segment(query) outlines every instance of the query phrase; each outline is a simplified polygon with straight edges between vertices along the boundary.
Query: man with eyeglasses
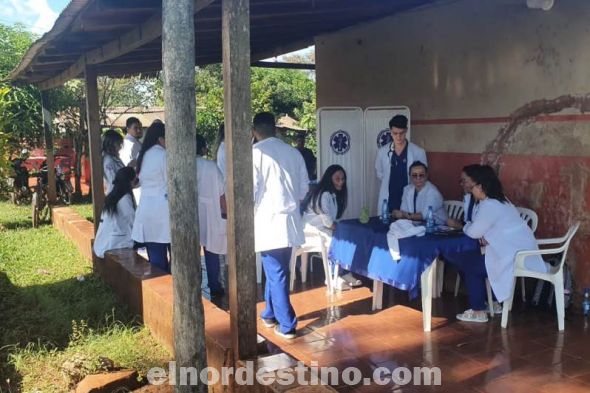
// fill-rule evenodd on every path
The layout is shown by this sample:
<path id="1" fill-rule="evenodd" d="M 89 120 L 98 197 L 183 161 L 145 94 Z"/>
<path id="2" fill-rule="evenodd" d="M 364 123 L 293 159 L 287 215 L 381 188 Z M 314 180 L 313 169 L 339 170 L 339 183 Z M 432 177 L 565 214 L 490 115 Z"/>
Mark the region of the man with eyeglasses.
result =
<path id="1" fill-rule="evenodd" d="M 425 220 L 429 207 L 432 207 L 436 224 L 446 223 L 447 219 L 447 215 L 443 203 L 443 198 L 437 187 L 428 181 L 428 169 L 426 165 L 419 161 L 415 161 L 410 167 L 410 171 L 411 183 L 404 188 L 402 197 L 401 208 L 393 211 L 393 216 L 398 219 L 407 219 L 417 221 Z"/>
<path id="2" fill-rule="evenodd" d="M 380 209 L 385 199 L 388 204 L 388 211 L 399 210 L 402 202 L 402 198 L 404 187 L 409 184 L 409 167 L 413 162 L 419 161 L 427 165 L 426 153 L 422 148 L 408 141 L 406 137 L 408 126 L 408 120 L 406 116 L 400 115 L 396 115 L 389 122 L 390 131 L 393 141 L 378 150 L 375 165 L 377 177 L 381 182 L 377 207 Z"/>

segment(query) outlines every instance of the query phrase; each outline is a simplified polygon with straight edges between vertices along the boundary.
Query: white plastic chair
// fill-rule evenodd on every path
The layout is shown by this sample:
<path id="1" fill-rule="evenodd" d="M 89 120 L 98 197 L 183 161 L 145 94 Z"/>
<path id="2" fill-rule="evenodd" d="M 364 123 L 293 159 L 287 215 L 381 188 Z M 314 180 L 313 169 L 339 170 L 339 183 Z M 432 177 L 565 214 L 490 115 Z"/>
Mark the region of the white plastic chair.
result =
<path id="1" fill-rule="evenodd" d="M 290 263 L 290 290 L 293 292 L 296 275 L 296 267 L 297 257 L 301 255 L 301 265 L 300 269 L 302 282 L 305 283 L 307 278 L 308 260 L 308 253 L 315 252 L 319 252 L 323 263 L 325 278 L 327 286 L 327 290 L 330 291 L 332 287 L 332 281 L 330 271 L 329 261 L 327 255 L 329 240 L 328 236 L 317 230 L 313 229 L 309 226 L 305 226 L 305 244 L 293 248 Z"/>
<path id="2" fill-rule="evenodd" d="M 463 219 L 464 209 L 464 205 L 463 201 L 448 200 L 443 202 L 443 205 L 446 211 L 448 218 L 454 219 L 460 221 Z M 436 280 L 436 289 L 432 292 L 436 294 L 436 297 L 440 297 L 443 289 L 444 281 L 444 263 L 440 259 L 437 265 Z M 459 275 L 456 276 L 459 277 Z"/>
<path id="3" fill-rule="evenodd" d="M 517 277 L 530 277 L 547 281 L 553 284 L 555 296 L 558 321 L 558 330 L 563 332 L 564 328 L 565 305 L 564 304 L 564 286 L 563 267 L 571 241 L 573 237 L 579 229 L 580 223 L 576 222 L 568 231 L 565 236 L 558 238 L 537 240 L 538 245 L 554 245 L 559 247 L 546 249 L 532 250 L 526 250 L 518 252 L 515 257 L 513 288 L 511 297 L 504 302 L 501 324 L 502 328 L 506 328 L 508 320 L 508 312 L 511 310 L 514 296 L 514 290 Z M 562 254 L 559 264 L 556 266 L 547 265 L 549 273 L 541 273 L 527 269 L 525 265 L 525 260 L 527 256 L 542 255 L 557 255 Z"/>
<path id="4" fill-rule="evenodd" d="M 516 207 L 521 217 L 527 224 L 531 229 L 534 234 L 537 230 L 538 224 L 538 215 L 532 210 L 527 208 L 521 207 Z M 521 294 L 523 303 L 526 302 L 526 289 L 525 278 L 521 276 Z"/>

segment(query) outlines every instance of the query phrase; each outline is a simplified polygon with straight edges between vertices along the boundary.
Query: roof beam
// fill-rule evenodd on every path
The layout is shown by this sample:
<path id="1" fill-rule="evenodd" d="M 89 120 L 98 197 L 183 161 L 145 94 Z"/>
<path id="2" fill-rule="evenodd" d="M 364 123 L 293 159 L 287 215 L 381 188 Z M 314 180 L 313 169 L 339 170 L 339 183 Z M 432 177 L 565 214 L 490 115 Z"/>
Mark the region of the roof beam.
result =
<path id="1" fill-rule="evenodd" d="M 82 74 L 86 65 L 99 64 L 121 56 L 149 43 L 162 35 L 162 20 L 161 11 L 157 14 L 150 18 L 142 24 L 128 32 L 98 48 L 90 50 L 81 56 L 73 65 L 63 72 L 58 75 L 39 84 L 38 87 L 42 90 L 44 90 L 60 86 L 67 81 L 76 77 Z M 195 0 L 195 12 L 199 11 L 211 4 L 215 0 Z"/>

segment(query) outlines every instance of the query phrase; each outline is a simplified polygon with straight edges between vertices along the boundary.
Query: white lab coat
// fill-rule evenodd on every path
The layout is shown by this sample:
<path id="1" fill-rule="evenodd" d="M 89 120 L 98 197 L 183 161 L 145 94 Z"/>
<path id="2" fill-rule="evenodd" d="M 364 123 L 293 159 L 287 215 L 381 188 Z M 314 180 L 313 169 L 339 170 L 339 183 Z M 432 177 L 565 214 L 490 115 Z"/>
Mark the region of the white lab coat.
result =
<path id="1" fill-rule="evenodd" d="M 219 169 L 222 175 L 222 177 L 225 183 L 226 175 L 226 168 L 225 149 L 225 145 L 224 141 L 221 141 L 217 151 L 216 162 Z"/>
<path id="2" fill-rule="evenodd" d="M 273 136 L 256 143 L 253 147 L 253 168 L 255 215 L 255 252 L 298 246 L 304 243 L 303 227 L 299 207 L 307 192 L 309 182 L 305 163 L 300 153 L 294 148 Z"/>
<path id="3" fill-rule="evenodd" d="M 309 225 L 314 227 L 321 231 L 331 234 L 331 229 L 330 229 L 336 220 L 338 209 L 336 195 L 326 191 L 321 194 L 319 200 L 321 207 L 317 206 L 317 211 L 313 210 L 312 200 L 303 215 L 303 221 L 304 225 Z"/>
<path id="4" fill-rule="evenodd" d="M 380 148 L 377 153 L 375 165 L 376 173 L 377 178 L 381 181 L 377 204 L 379 210 L 383 201 L 389 199 L 389 183 L 391 164 L 391 158 L 393 143 L 391 143 Z M 409 171 L 409 167 L 416 161 L 420 161 L 427 165 L 427 160 L 425 150 L 418 146 L 408 141 L 407 160 L 407 164 L 408 184 L 410 184 Z"/>
<path id="5" fill-rule="evenodd" d="M 446 223 L 447 219 L 447 215 L 443 203 L 443 198 L 437 187 L 427 180 L 422 190 L 418 194 L 416 200 L 416 213 L 421 213 L 423 218 L 426 219 L 429 206 L 432 206 L 436 224 Z M 412 183 L 404 187 L 400 210 L 405 212 L 414 213 L 414 197 L 415 187 Z"/>
<path id="6" fill-rule="evenodd" d="M 125 166 L 118 156 L 113 156 L 109 154 L 103 154 L 103 178 L 105 193 L 105 195 L 111 192 L 113 186 L 113 182 L 115 178 L 117 171 Z"/>
<path id="7" fill-rule="evenodd" d="M 99 226 L 95 238 L 93 246 L 94 253 L 100 258 L 104 258 L 105 252 L 114 249 L 129 248 L 133 247 L 133 240 L 131 236 L 135 213 L 135 209 L 131 195 L 127 194 L 121 198 L 117 204 L 117 212 L 111 215 L 104 211 L 102 212 Z"/>
<path id="8" fill-rule="evenodd" d="M 119 155 L 121 159 L 125 166 L 131 166 L 135 168 L 136 166 L 134 162 L 137 160 L 139 153 L 141 149 L 141 142 L 136 138 L 129 134 L 126 134 L 123 140 L 123 145 Z"/>
<path id="9" fill-rule="evenodd" d="M 141 149 L 141 142 L 136 138 L 127 133 L 124 139 L 122 148 L 119 153 L 121 160 L 125 166 L 131 166 L 136 169 L 136 161 L 138 157 L 139 153 Z M 133 193 L 136 203 L 139 203 L 141 192 L 141 187 L 137 187 L 133 189 Z"/>
<path id="10" fill-rule="evenodd" d="M 221 217 L 220 197 L 225 194 L 223 179 L 221 174 L 215 163 L 201 157 L 197 157 L 197 174 L 198 196 L 199 229 L 200 239 L 200 244 L 209 251 L 216 254 L 226 254 L 227 250 L 227 237 L 226 220 Z"/>
<path id="11" fill-rule="evenodd" d="M 510 203 L 502 203 L 495 199 L 487 199 L 479 202 L 476 213 L 472 222 L 465 225 L 464 232 L 470 237 L 476 239 L 484 238 L 489 243 L 485 248 L 485 264 L 490 283 L 499 302 L 507 300 L 510 296 L 512 291 L 514 260 L 515 254 L 522 250 L 537 250 L 538 246 L 531 230 L 526 223 L 520 216 L 516 208 Z M 547 269 L 543 259 L 539 256 L 532 256 L 525 259 L 525 264 L 528 269 L 546 273 Z"/>
<path id="12" fill-rule="evenodd" d="M 155 145 L 146 152 L 143 159 L 141 170 L 139 176 L 139 182 L 142 189 L 141 196 L 135 216 L 132 234 L 133 240 L 142 243 L 150 242 L 161 243 L 170 243 L 170 229 L 167 184 L 166 150 L 161 145 Z"/>

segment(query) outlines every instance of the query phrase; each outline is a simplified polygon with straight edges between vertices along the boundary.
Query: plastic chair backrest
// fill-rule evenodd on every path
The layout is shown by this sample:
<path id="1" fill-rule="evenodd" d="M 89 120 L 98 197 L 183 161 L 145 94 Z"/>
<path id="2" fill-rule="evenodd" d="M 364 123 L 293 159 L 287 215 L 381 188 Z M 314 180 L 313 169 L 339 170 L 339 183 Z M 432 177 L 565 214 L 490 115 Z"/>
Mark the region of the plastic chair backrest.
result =
<path id="1" fill-rule="evenodd" d="M 532 210 L 527 208 L 521 207 L 517 207 L 517 209 L 519 213 L 521 218 L 524 220 L 534 233 L 536 232 L 538 225 L 538 216 L 535 211 Z"/>
<path id="2" fill-rule="evenodd" d="M 464 212 L 464 203 L 461 201 L 449 200 L 443 202 L 444 206 L 445 209 L 449 218 L 457 220 L 461 220 L 463 218 Z"/>
<path id="3" fill-rule="evenodd" d="M 561 248 L 563 249 L 562 257 L 561 258 L 559 267 L 557 271 L 561 272 L 566 259 L 570 244 L 572 239 L 577 232 L 579 228 L 580 224 L 580 222 L 575 222 L 569 229 L 567 234 L 566 235 L 566 239 L 564 243 Z"/>

